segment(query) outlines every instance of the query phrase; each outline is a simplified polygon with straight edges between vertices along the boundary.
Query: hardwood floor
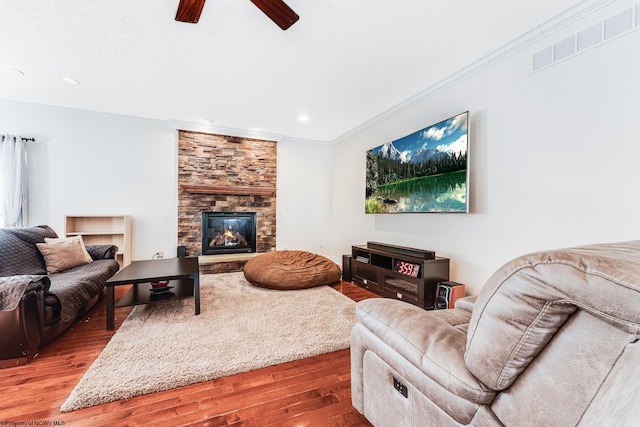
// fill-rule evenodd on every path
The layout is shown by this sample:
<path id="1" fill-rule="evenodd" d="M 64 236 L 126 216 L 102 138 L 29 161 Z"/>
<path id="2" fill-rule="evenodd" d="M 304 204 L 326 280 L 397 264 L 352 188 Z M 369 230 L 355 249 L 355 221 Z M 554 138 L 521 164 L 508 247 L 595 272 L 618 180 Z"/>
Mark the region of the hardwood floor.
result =
<path id="1" fill-rule="evenodd" d="M 214 426 L 323 426 L 371 426 L 351 405 L 349 349 L 343 350 L 162 392 L 137 397 L 66 413 L 62 413 L 58 410 L 85 372 L 102 351 L 115 332 L 106 330 L 105 299 L 102 299 L 92 311 L 59 338 L 41 350 L 39 356 L 29 364 L 0 370 L 0 421 L 22 422 L 33 425 L 99 426 L 132 426 L 137 425 L 172 426 L 191 425 Z M 342 282 L 333 288 L 356 301 L 377 295 L 352 283 Z M 132 308 L 116 308 L 116 330 L 121 324 Z M 117 287 L 116 297 L 123 295 L 127 287 Z"/>

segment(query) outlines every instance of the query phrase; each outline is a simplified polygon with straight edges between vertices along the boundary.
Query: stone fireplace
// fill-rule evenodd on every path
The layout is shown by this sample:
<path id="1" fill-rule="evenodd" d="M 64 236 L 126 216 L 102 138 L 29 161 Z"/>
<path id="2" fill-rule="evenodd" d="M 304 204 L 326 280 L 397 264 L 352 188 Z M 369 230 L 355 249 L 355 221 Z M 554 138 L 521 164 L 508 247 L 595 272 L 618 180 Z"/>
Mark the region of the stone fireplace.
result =
<path id="1" fill-rule="evenodd" d="M 255 216 L 255 253 L 274 251 L 276 244 L 276 174 L 277 142 L 271 141 L 178 130 L 178 245 L 185 247 L 186 256 L 203 256 L 203 213 L 251 214 Z M 236 257 L 241 261 L 212 261 L 209 267 L 205 259 L 201 258 L 201 273 L 239 271 L 253 253 L 246 252 Z M 233 257 L 227 252 L 218 252 L 221 254 L 206 258 L 225 257 Z"/>
<path id="2" fill-rule="evenodd" d="M 202 221 L 202 255 L 210 255 L 236 253 L 251 253 L 256 251 L 256 223 L 255 225 L 256 214 L 252 212 L 243 213 L 233 212 L 203 212 Z"/>

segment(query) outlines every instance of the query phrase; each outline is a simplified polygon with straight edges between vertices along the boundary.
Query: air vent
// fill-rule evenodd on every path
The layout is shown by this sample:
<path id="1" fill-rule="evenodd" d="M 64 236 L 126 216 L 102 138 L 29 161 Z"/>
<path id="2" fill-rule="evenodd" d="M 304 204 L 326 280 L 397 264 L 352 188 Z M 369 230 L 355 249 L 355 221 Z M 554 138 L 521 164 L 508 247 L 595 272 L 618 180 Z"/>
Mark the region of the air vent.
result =
<path id="1" fill-rule="evenodd" d="M 621 34 L 632 29 L 633 21 L 633 15 L 634 17 L 633 9 L 628 9 L 604 21 L 604 39 L 608 40 Z"/>
<path id="2" fill-rule="evenodd" d="M 601 22 L 589 28 L 578 33 L 577 37 L 577 48 L 578 52 L 587 49 L 596 45 L 602 41 L 602 22 Z"/>
<path id="3" fill-rule="evenodd" d="M 533 55 L 533 65 L 534 71 L 545 67 L 553 63 L 553 52 L 552 47 L 549 47 Z"/>
<path id="4" fill-rule="evenodd" d="M 563 59 L 569 56 L 574 54 L 576 51 L 576 36 L 572 36 L 564 40 L 555 44 L 553 49 L 554 53 L 554 61 L 558 61 Z"/>
<path id="5" fill-rule="evenodd" d="M 629 33 L 640 28 L 640 3 L 636 5 L 604 20 L 548 47 L 537 52 L 532 55 L 532 71 L 536 72 L 564 60 L 574 56 L 578 53 L 595 47 L 605 42 Z"/>

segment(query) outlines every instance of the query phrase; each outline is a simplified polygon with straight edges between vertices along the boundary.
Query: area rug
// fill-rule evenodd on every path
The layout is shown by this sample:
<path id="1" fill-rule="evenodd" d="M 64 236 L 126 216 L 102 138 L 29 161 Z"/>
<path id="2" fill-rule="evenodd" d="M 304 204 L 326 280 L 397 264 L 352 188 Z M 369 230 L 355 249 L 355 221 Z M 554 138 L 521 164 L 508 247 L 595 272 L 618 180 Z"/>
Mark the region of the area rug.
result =
<path id="1" fill-rule="evenodd" d="M 201 275 L 201 314 L 195 317 L 193 299 L 136 306 L 74 389 L 60 409 L 65 412 L 196 383 L 251 370 L 348 348 L 351 328 L 355 323 L 355 302 L 330 287 L 325 286 L 309 289 L 285 291 L 257 288 L 247 282 L 242 273 Z"/>

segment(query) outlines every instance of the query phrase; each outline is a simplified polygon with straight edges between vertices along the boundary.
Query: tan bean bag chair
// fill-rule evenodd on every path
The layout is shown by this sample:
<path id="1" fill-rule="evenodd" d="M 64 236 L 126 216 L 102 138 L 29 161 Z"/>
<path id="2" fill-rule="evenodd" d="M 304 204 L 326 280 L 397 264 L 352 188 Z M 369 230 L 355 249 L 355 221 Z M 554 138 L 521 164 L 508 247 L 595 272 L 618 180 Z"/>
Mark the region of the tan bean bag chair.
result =
<path id="1" fill-rule="evenodd" d="M 335 263 L 323 256 L 304 251 L 292 250 L 283 250 L 264 253 L 253 258 L 246 263 L 243 270 L 246 279 L 255 286 L 272 289 L 282 290 L 301 289 L 324 285 L 334 284 L 340 281 L 341 270 Z"/>

